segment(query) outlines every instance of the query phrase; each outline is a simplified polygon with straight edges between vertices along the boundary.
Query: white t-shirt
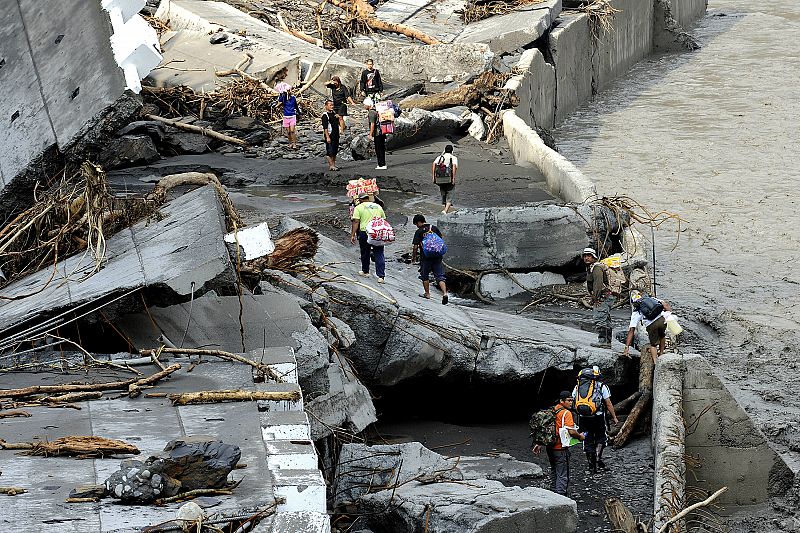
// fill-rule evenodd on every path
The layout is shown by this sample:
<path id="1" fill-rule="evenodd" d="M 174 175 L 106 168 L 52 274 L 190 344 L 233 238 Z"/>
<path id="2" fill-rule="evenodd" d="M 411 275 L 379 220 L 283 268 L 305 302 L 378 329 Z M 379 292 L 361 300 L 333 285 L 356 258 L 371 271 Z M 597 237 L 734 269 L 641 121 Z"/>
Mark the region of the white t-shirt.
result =
<path id="1" fill-rule="evenodd" d="M 439 156 L 434 160 L 437 165 L 441 160 L 444 164 L 449 166 L 458 167 L 458 161 L 457 157 L 450 153 L 444 153 Z"/>
<path id="2" fill-rule="evenodd" d="M 640 321 L 641 321 L 645 328 L 663 316 L 667 319 L 669 312 L 667 311 L 663 311 L 655 318 L 651 320 L 644 317 L 644 315 L 638 310 L 634 310 L 631 315 L 629 327 L 635 329 Z"/>

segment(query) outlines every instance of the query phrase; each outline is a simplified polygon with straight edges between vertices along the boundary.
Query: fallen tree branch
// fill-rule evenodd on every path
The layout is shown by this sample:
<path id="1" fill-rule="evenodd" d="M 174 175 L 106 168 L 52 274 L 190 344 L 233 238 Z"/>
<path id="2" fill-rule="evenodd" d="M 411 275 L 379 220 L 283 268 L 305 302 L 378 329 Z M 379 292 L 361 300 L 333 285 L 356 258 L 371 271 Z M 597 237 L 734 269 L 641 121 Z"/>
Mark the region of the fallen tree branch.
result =
<path id="1" fill-rule="evenodd" d="M 50 396 L 42 398 L 40 401 L 46 403 L 73 403 L 75 402 L 101 398 L 104 393 L 100 391 L 91 391 L 87 392 L 74 392 L 56 396 Z"/>
<path id="2" fill-rule="evenodd" d="M 228 194 L 217 177 L 212 173 L 186 172 L 184 173 L 172 174 L 162 177 L 153 189 L 147 196 L 147 200 L 160 204 L 164 203 L 168 192 L 175 187 L 183 185 L 196 185 L 201 186 L 209 184 L 213 185 L 222 204 L 226 214 L 226 227 L 230 232 L 235 227 L 242 227 L 243 223 Z"/>
<path id="3" fill-rule="evenodd" d="M 246 141 L 222 134 L 210 129 L 180 122 L 180 119 L 169 119 L 157 115 L 145 114 L 142 116 L 147 119 L 160 122 L 176 128 L 193 133 L 197 133 L 224 142 L 241 146 L 249 146 Z"/>
<path id="4" fill-rule="evenodd" d="M 0 493 L 5 495 L 14 496 L 28 492 L 26 490 L 18 487 L 0 487 Z"/>
<path id="5" fill-rule="evenodd" d="M 331 4 L 349 12 L 353 12 L 356 18 L 374 30 L 382 31 L 404 35 L 411 38 L 416 39 L 426 44 L 442 44 L 441 41 L 415 28 L 404 24 L 387 22 L 376 17 L 372 6 L 364 0 L 353 0 L 349 3 L 343 0 L 328 0 Z"/>
<path id="6" fill-rule="evenodd" d="M 318 70 L 315 75 L 306 82 L 305 81 L 303 85 L 300 89 L 295 92 L 295 98 L 299 97 L 304 91 L 311 87 L 316 80 L 321 76 L 331 57 L 335 54 L 337 50 L 332 50 L 320 66 Z"/>
<path id="7" fill-rule="evenodd" d="M 706 499 L 700 502 L 694 504 L 686 508 L 671 518 L 659 528 L 658 533 L 665 533 L 668 529 L 670 525 L 680 520 L 693 511 L 701 507 L 707 506 L 711 503 L 728 489 L 728 487 L 724 486 Z"/>
<path id="8" fill-rule="evenodd" d="M 295 390 L 293 391 L 257 391 L 235 390 L 219 390 L 215 391 L 201 391 L 189 393 L 170 394 L 169 397 L 173 405 L 182 405 L 225 402 L 230 401 L 296 401 L 300 399 L 300 392 Z"/>
<path id="9" fill-rule="evenodd" d="M 288 27 L 279 11 L 276 15 L 281 29 L 281 30 L 302 40 L 309 43 L 321 48 L 323 47 L 323 43 L 322 39 L 315 38 L 308 35 L 301 31 L 294 29 Z"/>
<path id="10" fill-rule="evenodd" d="M 32 415 L 26 411 L 14 410 L 16 411 L 0 412 L 0 418 L 6 418 L 27 417 L 31 417 Z"/>
<path id="11" fill-rule="evenodd" d="M 157 505 L 164 505 L 164 504 L 180 502 L 193 499 L 201 496 L 216 495 L 229 495 L 233 494 L 233 491 L 229 489 L 200 488 L 177 494 L 173 496 L 155 500 L 153 503 Z"/>
<path id="12" fill-rule="evenodd" d="M 17 389 L 0 390 L 0 398 L 19 398 L 39 394 L 65 393 L 72 392 L 85 392 L 128 389 L 131 384 L 144 385 L 150 385 L 162 379 L 173 372 L 181 368 L 181 364 L 175 364 L 162 371 L 145 378 L 135 378 L 123 381 L 102 383 L 86 384 L 50 385 L 33 386 Z"/>
<path id="13" fill-rule="evenodd" d="M 135 446 L 120 440 L 94 436 L 67 436 L 51 442 L 33 443 L 30 449 L 20 455 L 45 456 L 74 456 L 82 458 L 105 457 L 120 454 L 138 455 L 141 451 Z"/>
<path id="14" fill-rule="evenodd" d="M 605 500 L 604 505 L 610 523 L 614 532 L 626 533 L 637 533 L 637 529 L 636 522 L 632 514 L 620 499 L 611 497 Z"/>
<path id="15" fill-rule="evenodd" d="M 191 355 L 204 355 L 217 357 L 223 359 L 234 361 L 246 364 L 265 374 L 278 383 L 283 383 L 284 381 L 272 368 L 267 365 L 249 359 L 237 354 L 221 350 L 209 349 L 174 348 L 162 347 L 160 349 L 162 353 L 167 353 Z M 154 350 L 140 350 L 141 355 L 146 355 Z"/>

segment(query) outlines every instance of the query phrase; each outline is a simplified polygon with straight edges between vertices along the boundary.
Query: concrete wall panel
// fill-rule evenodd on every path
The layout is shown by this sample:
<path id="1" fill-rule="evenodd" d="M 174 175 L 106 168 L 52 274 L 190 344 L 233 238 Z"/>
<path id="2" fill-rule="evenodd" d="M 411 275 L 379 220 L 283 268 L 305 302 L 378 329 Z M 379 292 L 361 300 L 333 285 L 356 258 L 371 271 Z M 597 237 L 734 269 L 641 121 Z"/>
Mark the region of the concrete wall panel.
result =
<path id="1" fill-rule="evenodd" d="M 554 67 L 546 62 L 542 53 L 537 49 L 525 50 L 517 66 L 524 69 L 524 73 L 509 80 L 505 87 L 514 91 L 520 102 L 516 109 L 517 115 L 522 117 L 529 124 L 533 126 L 552 130 L 555 124 L 556 90 L 556 79 Z"/>
<path id="2" fill-rule="evenodd" d="M 685 29 L 689 28 L 695 24 L 698 20 L 704 17 L 707 8 L 708 0 L 671 0 L 673 16 L 681 26 Z"/>
<path id="3" fill-rule="evenodd" d="M 653 15 L 654 7 L 652 2 L 639 0 L 612 0 L 612 6 L 619 11 L 615 15 L 612 29 L 606 33 L 600 33 L 597 43 L 597 48 L 594 55 L 594 75 L 596 91 L 604 90 L 617 78 L 625 73 L 637 62 L 646 57 L 653 51 Z"/>
<path id="4" fill-rule="evenodd" d="M 592 84 L 592 41 L 587 14 L 579 15 L 565 15 L 560 18 L 560 24 L 551 33 L 549 43 L 549 51 L 552 57 L 555 68 L 556 81 L 555 124 L 561 123 L 572 113 L 585 103 L 589 101 L 593 95 Z"/>
<path id="5" fill-rule="evenodd" d="M 92 9 L 76 9 L 74 4 L 57 0 L 18 0 L 22 12 L 36 69 L 40 77 L 43 92 L 59 145 L 64 149 L 93 116 L 114 103 L 125 90 L 124 74 L 115 61 L 109 39 L 112 31 L 107 12 L 101 9 L 99 3 Z"/>

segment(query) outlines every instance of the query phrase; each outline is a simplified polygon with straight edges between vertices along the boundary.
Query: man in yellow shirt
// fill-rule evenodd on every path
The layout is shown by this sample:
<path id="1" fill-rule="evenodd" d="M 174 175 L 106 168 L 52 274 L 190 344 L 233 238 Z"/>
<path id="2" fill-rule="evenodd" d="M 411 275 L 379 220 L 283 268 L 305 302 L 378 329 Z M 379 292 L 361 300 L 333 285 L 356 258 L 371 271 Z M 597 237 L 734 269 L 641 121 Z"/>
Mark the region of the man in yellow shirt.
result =
<path id="1" fill-rule="evenodd" d="M 369 194 L 363 193 L 358 196 L 358 203 L 354 210 L 352 217 L 352 224 L 351 243 L 355 244 L 357 238 L 359 245 L 362 268 L 358 275 L 365 276 L 369 276 L 370 262 L 370 253 L 374 257 L 376 273 L 379 283 L 384 283 L 385 273 L 385 266 L 384 247 L 370 245 L 367 241 L 366 225 L 375 217 L 385 218 L 385 214 L 382 208 L 376 203 L 369 200 Z"/>

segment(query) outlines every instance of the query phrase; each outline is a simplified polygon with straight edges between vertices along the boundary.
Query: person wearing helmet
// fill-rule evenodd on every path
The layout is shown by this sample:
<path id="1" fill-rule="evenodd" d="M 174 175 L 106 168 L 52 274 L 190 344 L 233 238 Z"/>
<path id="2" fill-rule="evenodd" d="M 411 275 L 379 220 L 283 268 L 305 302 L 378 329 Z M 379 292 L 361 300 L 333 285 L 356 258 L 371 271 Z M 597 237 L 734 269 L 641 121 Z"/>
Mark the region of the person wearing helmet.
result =
<path id="1" fill-rule="evenodd" d="M 607 271 L 599 261 L 599 256 L 594 248 L 588 247 L 583 250 L 582 255 L 583 262 L 587 265 L 587 289 L 591 298 L 593 309 L 592 317 L 598 336 L 598 343 L 591 343 L 594 347 L 611 348 L 612 332 L 611 309 L 615 299 L 609 285 Z"/>
<path id="2" fill-rule="evenodd" d="M 649 350 L 654 362 L 664 351 L 666 343 L 666 314 L 671 311 L 669 304 L 665 301 L 648 296 L 637 290 L 633 290 L 629 293 L 632 312 L 623 355 L 628 358 L 630 346 L 634 337 L 635 331 L 640 322 L 645 327 L 648 335 Z"/>

